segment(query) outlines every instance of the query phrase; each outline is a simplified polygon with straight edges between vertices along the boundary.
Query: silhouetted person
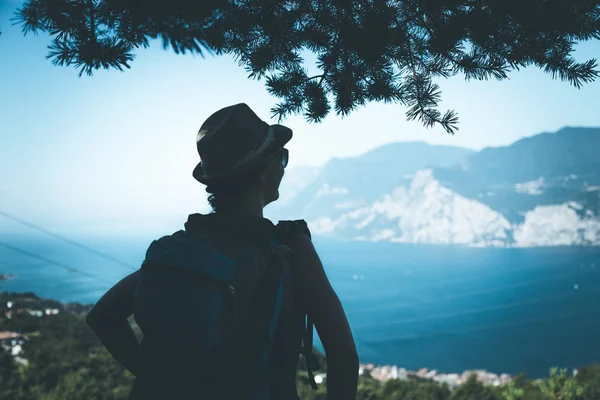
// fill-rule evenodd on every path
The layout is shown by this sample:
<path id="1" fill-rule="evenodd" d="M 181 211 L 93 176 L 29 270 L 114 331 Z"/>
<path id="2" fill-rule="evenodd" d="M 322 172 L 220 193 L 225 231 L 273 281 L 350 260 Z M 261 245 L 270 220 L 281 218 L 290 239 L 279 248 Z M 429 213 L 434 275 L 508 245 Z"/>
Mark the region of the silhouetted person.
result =
<path id="1" fill-rule="evenodd" d="M 283 221 L 276 225 L 263 217 L 263 208 L 280 197 L 278 190 L 288 159 L 288 150 L 283 147 L 292 138 L 292 130 L 281 125 L 267 125 L 244 103 L 218 110 L 206 120 L 198 133 L 197 147 L 201 160 L 192 175 L 206 187 L 214 213 L 190 215 L 184 229 L 153 242 L 140 269 L 119 282 L 100 299 L 87 317 L 87 321 L 116 360 L 136 376 L 131 399 L 297 399 L 296 372 L 300 352 L 306 356 L 309 371 L 316 368 L 312 347 L 313 321 L 324 347 L 328 364 L 327 387 L 329 400 L 349 400 L 355 398 L 358 378 L 358 357 L 349 325 L 342 306 L 325 273 L 304 221 Z M 144 336 L 141 345 L 126 319 L 133 315 Z"/>

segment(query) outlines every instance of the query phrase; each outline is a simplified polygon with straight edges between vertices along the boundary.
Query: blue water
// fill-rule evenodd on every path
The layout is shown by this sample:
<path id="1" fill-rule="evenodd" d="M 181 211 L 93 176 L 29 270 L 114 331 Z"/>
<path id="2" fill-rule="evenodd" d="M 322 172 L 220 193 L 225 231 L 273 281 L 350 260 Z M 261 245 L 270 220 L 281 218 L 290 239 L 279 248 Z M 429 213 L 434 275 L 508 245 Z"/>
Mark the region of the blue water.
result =
<path id="1" fill-rule="evenodd" d="M 524 371 L 531 377 L 543 377 L 551 366 L 574 368 L 600 361 L 600 248 L 480 249 L 463 249 L 449 247 L 362 243 L 344 243 L 316 239 L 316 244 L 329 276 L 343 303 L 352 327 L 362 362 L 399 365 L 411 369 L 428 368 L 446 372 L 461 372 L 467 369 L 478 369 L 515 374 Z M 3 291 L 31 291 L 41 296 L 63 301 L 94 302 L 115 282 L 130 272 L 126 267 L 111 262 L 65 243 L 41 237 L 4 238 L 4 242 L 63 264 L 59 267 L 0 246 L 0 272 L 15 274 L 18 278 L 1 284 Z M 124 239 L 76 238 L 81 242 L 137 267 L 143 259 L 150 238 Z M 65 267 L 72 267 L 82 272 L 68 272 Z"/>

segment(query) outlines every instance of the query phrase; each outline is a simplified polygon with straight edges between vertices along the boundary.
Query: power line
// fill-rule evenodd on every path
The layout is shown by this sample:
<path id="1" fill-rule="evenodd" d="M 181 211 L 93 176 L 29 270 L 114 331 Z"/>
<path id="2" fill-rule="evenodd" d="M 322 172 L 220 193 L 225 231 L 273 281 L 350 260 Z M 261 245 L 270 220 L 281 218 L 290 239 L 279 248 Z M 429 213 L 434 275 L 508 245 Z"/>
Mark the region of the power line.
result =
<path id="1" fill-rule="evenodd" d="M 122 261 L 114 257 L 98 251 L 80 243 L 74 241 L 68 238 L 50 231 L 33 223 L 29 222 L 0 210 L 0 215 L 15 221 L 21 224 L 65 242 L 91 253 L 110 261 L 125 267 L 131 270 L 136 270 L 139 269 L 132 265 Z"/>
<path id="2" fill-rule="evenodd" d="M 11 245 L 4 242 L 0 241 L 0 245 L 6 248 L 11 250 L 36 259 L 65 269 L 69 272 L 73 272 L 81 274 L 96 280 L 103 283 L 110 285 L 114 285 L 114 282 L 110 282 L 103 279 L 95 275 L 77 269 L 70 266 L 54 260 L 46 258 L 30 252 Z"/>

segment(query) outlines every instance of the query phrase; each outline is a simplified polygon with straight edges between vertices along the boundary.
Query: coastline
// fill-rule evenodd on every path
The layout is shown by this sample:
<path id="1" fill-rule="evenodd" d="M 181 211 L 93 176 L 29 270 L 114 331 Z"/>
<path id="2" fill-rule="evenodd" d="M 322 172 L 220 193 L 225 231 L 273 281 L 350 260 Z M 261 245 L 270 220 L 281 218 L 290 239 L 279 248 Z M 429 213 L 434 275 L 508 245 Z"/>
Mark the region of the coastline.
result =
<path id="1" fill-rule="evenodd" d="M 430 370 L 425 368 L 413 371 L 394 365 L 377 365 L 370 363 L 359 365 L 359 376 L 369 376 L 381 382 L 385 382 L 391 379 L 408 380 L 412 379 L 423 380 L 429 380 L 437 382 L 441 384 L 446 383 L 451 389 L 466 382 L 471 375 L 475 375 L 478 381 L 484 384 L 497 387 L 508 383 L 512 381 L 514 377 L 505 373 L 498 374 L 483 370 L 466 370 L 461 373 L 441 373 L 434 369 Z"/>

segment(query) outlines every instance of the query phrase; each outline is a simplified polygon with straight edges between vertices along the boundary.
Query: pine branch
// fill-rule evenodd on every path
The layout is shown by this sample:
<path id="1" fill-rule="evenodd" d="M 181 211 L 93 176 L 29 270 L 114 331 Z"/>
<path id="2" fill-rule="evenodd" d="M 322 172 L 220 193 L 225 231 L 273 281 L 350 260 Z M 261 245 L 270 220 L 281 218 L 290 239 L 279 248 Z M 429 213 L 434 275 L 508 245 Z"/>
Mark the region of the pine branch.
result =
<path id="1" fill-rule="evenodd" d="M 55 65 L 76 67 L 81 75 L 91 75 L 96 69 L 129 69 L 136 49 L 148 47 L 150 40 L 160 39 L 165 47 L 181 54 L 231 54 L 253 79 L 264 79 L 269 92 L 281 101 L 271 110 L 278 119 L 294 114 L 302 114 L 310 122 L 321 122 L 332 110 L 344 117 L 368 102 L 399 103 L 407 108 L 407 119 L 418 119 L 427 128 L 439 124 L 450 134 L 457 130 L 458 119 L 454 110 L 443 114 L 437 110 L 441 90 L 431 80 L 462 74 L 467 80 L 506 79 L 511 71 L 532 65 L 578 88 L 597 79 L 600 73 L 596 59 L 576 63 L 572 56 L 574 40 L 600 39 L 600 0 L 547 1 L 540 3 L 503 0 L 492 1 L 418 0 L 393 1 L 381 0 L 292 0 L 283 2 L 275 0 L 127 0 L 27 0 L 16 12 L 13 22 L 20 25 L 24 34 L 44 32 L 52 36 L 47 57 Z M 304 68 L 303 50 L 317 54 L 320 74 L 309 77 Z"/>
<path id="2" fill-rule="evenodd" d="M 572 58 L 569 57 L 563 60 L 553 60 L 548 62 L 544 67 L 544 71 L 551 74 L 552 78 L 554 79 L 558 78 L 564 81 L 567 81 L 579 90 L 586 83 L 590 83 L 600 76 L 600 73 L 597 69 L 598 65 L 596 59 L 592 59 L 582 63 L 578 63 Z"/>
<path id="3" fill-rule="evenodd" d="M 307 82 L 302 93 L 307 100 L 307 106 L 304 115 L 307 121 L 317 123 L 321 121 L 329 112 L 331 108 L 324 89 L 319 83 L 311 82 Z"/>

